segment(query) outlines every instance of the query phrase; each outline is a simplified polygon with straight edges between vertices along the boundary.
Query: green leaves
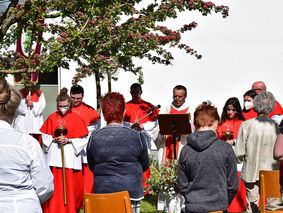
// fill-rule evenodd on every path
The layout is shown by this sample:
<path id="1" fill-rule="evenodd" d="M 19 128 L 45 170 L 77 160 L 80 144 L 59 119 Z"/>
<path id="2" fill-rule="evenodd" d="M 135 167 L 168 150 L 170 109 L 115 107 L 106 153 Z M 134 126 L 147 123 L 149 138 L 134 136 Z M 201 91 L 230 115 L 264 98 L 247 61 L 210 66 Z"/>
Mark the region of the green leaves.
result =
<path id="1" fill-rule="evenodd" d="M 151 174 L 150 178 L 146 180 L 146 183 L 150 186 L 145 189 L 147 191 L 152 191 L 157 194 L 162 191 L 166 197 L 167 196 L 171 198 L 173 198 L 176 193 L 177 189 L 177 171 L 178 165 L 177 160 L 168 160 L 165 162 L 158 166 L 156 163 L 152 163 L 150 168 L 151 172 Z"/>

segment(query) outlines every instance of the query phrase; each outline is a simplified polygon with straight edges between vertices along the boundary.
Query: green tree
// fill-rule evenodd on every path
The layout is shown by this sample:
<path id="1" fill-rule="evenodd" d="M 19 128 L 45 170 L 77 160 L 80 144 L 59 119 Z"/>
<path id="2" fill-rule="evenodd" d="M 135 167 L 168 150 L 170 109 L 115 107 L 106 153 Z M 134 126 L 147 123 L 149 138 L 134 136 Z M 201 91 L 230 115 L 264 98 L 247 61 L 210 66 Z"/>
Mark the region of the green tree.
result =
<path id="1" fill-rule="evenodd" d="M 180 43 L 182 34 L 193 29 L 197 26 L 196 22 L 185 23 L 180 29 L 170 29 L 164 25 L 168 19 L 176 19 L 178 12 L 191 11 L 197 11 L 205 16 L 213 12 L 221 14 L 224 18 L 228 16 L 228 6 L 218 6 L 213 3 L 200 0 L 155 0 L 151 1 L 133 0 L 62 0 L 50 0 L 46 1 L 36 0 L 30 0 L 22 3 L 22 7 L 15 3 L 1 16 L 1 20 L 10 17 L 10 25 L 3 26 L 3 21 L 0 36 L 1 41 L 0 45 L 1 49 L 9 49 L 10 45 L 15 44 L 22 30 L 31 32 L 30 54 L 26 57 L 10 52 L 3 52 L 0 63 L 2 71 L 8 69 L 18 70 L 23 73 L 21 77 L 28 77 L 28 71 L 52 72 L 54 67 L 69 68 L 70 61 L 74 61 L 78 64 L 77 73 L 73 78 L 73 85 L 77 83 L 87 76 L 94 75 L 96 79 L 96 86 L 98 105 L 101 96 L 100 81 L 107 73 L 107 68 L 111 69 L 111 58 L 115 57 L 120 69 L 137 74 L 142 83 L 142 68 L 134 65 L 133 58 L 146 58 L 153 63 L 158 63 L 167 65 L 172 64 L 173 56 L 168 49 L 172 47 L 181 49 L 200 60 L 201 56 L 187 44 Z M 32 46 L 33 42 L 41 42 L 43 52 L 39 55 L 33 54 Z M 9 30 L 2 30 L 8 27 Z"/>

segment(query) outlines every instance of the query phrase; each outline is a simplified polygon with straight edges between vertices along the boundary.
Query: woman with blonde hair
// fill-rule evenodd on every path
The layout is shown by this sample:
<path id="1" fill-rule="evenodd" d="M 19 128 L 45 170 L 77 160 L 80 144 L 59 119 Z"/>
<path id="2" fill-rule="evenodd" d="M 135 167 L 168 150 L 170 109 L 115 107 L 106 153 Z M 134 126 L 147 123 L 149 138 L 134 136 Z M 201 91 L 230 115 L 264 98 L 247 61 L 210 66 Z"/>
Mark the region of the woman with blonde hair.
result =
<path id="1" fill-rule="evenodd" d="M 0 212 L 9 212 L 36 213 L 42 212 L 40 203 L 41 203 L 50 198 L 53 192 L 53 176 L 49 168 L 44 159 L 44 155 L 38 142 L 33 137 L 12 128 L 11 125 L 16 111 L 21 100 L 21 95 L 16 89 L 7 83 L 5 79 L 0 79 L 0 144 L 1 148 L 0 153 Z"/>

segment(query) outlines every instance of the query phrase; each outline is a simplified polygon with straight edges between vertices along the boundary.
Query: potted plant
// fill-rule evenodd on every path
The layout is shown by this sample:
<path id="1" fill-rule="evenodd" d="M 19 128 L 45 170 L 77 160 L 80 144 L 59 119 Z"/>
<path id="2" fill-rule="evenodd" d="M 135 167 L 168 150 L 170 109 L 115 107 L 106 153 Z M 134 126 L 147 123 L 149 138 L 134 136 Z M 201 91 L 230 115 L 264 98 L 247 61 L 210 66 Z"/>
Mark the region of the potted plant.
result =
<path id="1" fill-rule="evenodd" d="M 150 186 L 144 190 L 148 190 L 158 195 L 158 199 L 157 210 L 163 210 L 174 213 L 177 212 L 179 213 L 181 210 L 181 206 L 185 199 L 178 193 L 177 178 L 177 172 L 178 164 L 177 160 L 167 160 L 166 162 L 159 165 L 155 162 L 157 161 L 151 158 L 151 167 L 150 165 L 151 174 L 150 178 L 145 181 Z"/>

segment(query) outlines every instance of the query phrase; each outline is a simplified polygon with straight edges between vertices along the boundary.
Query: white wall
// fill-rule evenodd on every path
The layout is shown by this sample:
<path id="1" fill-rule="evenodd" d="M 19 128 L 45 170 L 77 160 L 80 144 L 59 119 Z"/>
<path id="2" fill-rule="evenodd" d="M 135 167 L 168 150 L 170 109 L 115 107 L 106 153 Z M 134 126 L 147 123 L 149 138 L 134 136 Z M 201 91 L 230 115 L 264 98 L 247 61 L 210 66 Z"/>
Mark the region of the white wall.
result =
<path id="1" fill-rule="evenodd" d="M 212 1 L 218 4 L 223 4 L 229 6 L 230 10 L 230 16 L 224 20 L 220 14 L 215 14 L 205 17 L 200 16 L 198 13 L 182 13 L 178 19 L 168 22 L 168 26 L 175 27 L 194 21 L 198 22 L 198 26 L 195 30 L 186 33 L 183 37 L 183 41 L 203 55 L 202 59 L 198 60 L 194 57 L 184 53 L 184 51 L 174 50 L 172 52 L 175 58 L 173 66 L 157 65 L 153 65 L 149 62 L 145 60 L 137 62 L 143 66 L 145 84 L 143 86 L 143 93 L 142 98 L 154 104 L 160 104 L 163 106 L 171 102 L 172 98 L 172 89 L 176 84 L 181 84 L 187 87 L 188 91 L 188 99 L 193 113 L 196 106 L 204 100 L 210 99 L 218 108 L 220 114 L 225 101 L 230 97 L 237 96 L 242 104 L 242 95 L 251 88 L 251 85 L 254 81 L 261 80 L 265 81 L 268 90 L 272 92 L 278 101 L 283 105 L 283 92 L 282 88 L 283 82 L 283 32 L 282 25 L 283 15 L 282 11 L 283 5 L 283 0 L 277 0 L 268 1 L 258 0 L 240 0 Z M 118 82 L 113 82 L 113 91 L 117 91 L 123 94 L 128 102 L 130 99 L 129 88 L 132 83 L 136 82 L 136 78 L 133 74 L 120 71 Z M 96 106 L 96 97 L 94 76 L 84 80 L 81 84 L 85 89 L 85 101 L 92 106 Z M 70 88 L 72 76 L 76 73 L 63 71 L 62 80 L 62 85 Z M 104 81 L 102 91 L 103 93 L 107 92 L 107 85 Z"/>

